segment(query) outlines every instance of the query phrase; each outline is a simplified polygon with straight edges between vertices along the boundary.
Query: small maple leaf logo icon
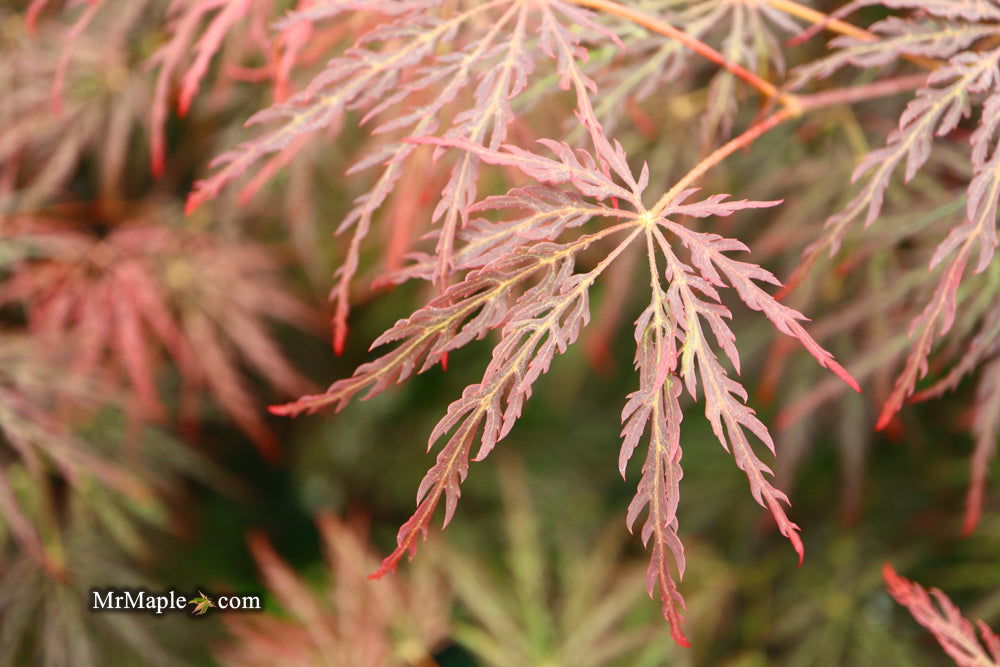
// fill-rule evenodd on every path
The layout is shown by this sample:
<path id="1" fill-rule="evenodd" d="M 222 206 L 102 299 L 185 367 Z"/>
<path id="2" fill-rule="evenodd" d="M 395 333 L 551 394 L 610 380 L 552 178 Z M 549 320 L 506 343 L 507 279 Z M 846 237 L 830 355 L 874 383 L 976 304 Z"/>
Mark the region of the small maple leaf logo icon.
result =
<path id="1" fill-rule="evenodd" d="M 199 596 L 194 598 L 187 603 L 190 604 L 194 604 L 195 608 L 191 613 L 194 615 L 204 615 L 208 609 L 216 606 L 214 602 L 200 590 L 198 590 Z"/>

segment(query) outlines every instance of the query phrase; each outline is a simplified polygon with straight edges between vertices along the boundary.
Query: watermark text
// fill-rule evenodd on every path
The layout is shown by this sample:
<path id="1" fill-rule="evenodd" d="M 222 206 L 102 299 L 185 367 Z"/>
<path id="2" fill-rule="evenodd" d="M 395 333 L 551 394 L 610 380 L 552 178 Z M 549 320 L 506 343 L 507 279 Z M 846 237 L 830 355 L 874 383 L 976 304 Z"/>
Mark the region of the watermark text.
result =
<path id="1" fill-rule="evenodd" d="M 155 593 L 144 589 L 123 589 L 107 588 L 90 590 L 89 609 L 93 611 L 126 611 L 151 613 L 155 615 L 161 615 L 167 612 L 187 611 L 194 615 L 203 615 L 210 609 L 215 608 L 221 611 L 262 611 L 262 595 L 255 594 L 208 595 L 200 590 L 190 596 L 179 593 L 172 589 Z"/>

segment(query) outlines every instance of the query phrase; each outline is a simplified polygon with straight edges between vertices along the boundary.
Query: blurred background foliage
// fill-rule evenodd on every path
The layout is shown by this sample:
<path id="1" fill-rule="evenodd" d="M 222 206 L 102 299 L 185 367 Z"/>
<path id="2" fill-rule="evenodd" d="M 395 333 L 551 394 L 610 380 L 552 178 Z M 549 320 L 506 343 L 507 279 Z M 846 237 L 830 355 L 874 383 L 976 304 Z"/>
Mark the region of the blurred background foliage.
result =
<path id="1" fill-rule="evenodd" d="M 790 304 L 816 316 L 819 341 L 855 365 L 867 362 L 874 385 L 863 397 L 843 396 L 801 352 L 785 360 L 768 327 L 736 311 L 753 404 L 768 424 L 782 423 L 776 468 L 806 542 L 803 567 L 759 507 L 748 501 L 745 480 L 692 406 L 685 422 L 680 530 L 689 551 L 684 581 L 690 650 L 672 644 L 656 602 L 646 599 L 644 549 L 623 523 L 638 471 L 623 483 L 616 471 L 622 398 L 635 387 L 628 325 L 642 306 L 626 292 L 616 325 L 555 361 L 513 432 L 490 462 L 472 465 L 461 506 L 447 533 L 391 578 L 366 581 L 413 507 L 414 492 L 430 461 L 423 444 L 435 421 L 489 361 L 488 342 L 452 353 L 446 373 L 438 368 L 344 412 L 242 427 L 234 411 L 292 398 L 252 356 L 223 353 L 234 377 L 212 384 L 212 368 L 190 377 L 167 341 L 109 347 L 80 369 L 71 340 L 32 327 L 34 303 L 9 288 L 27 269 L 52 266 L 52 224 L 101 244 L 117 231 L 149 219 L 170 233 L 210 235 L 219 249 L 252 242 L 276 262 L 274 291 L 320 314 L 343 241 L 328 233 L 359 187 L 340 175 L 362 142 L 347 133 L 335 149 L 319 141 L 254 199 L 237 207 L 231 197 L 186 219 L 177 214 L 194 177 L 222 146 L 232 145 L 242 119 L 271 99 L 268 86 L 231 79 L 216 66 L 189 116 L 164 121 L 169 159 L 161 179 L 148 176 L 152 81 L 145 60 L 162 42 L 156 22 L 165 2 L 147 2 L 127 15 L 110 11 L 80 37 L 67 70 L 61 116 L 46 116 L 53 78 L 76 7 L 48 9 L 35 36 L 27 34 L 23 2 L 5 2 L 0 15 L 0 258 L 0 376 L 0 606 L 0 662 L 7 664 L 86 664 L 583 665 L 716 665 L 725 667 L 946 664 L 934 643 L 885 592 L 879 571 L 886 560 L 908 577 L 947 590 L 968 615 L 1000 625 L 1000 503 L 991 492 L 978 530 L 960 538 L 971 438 L 963 431 L 972 387 L 910 410 L 884 435 L 871 432 L 875 413 L 892 377 L 886 361 L 903 352 L 884 348 L 904 320 L 883 312 L 842 313 L 884 280 L 886 263 L 907 262 L 906 248 L 878 246 L 853 270 L 817 270 Z M 833 110 L 767 136 L 712 174 L 706 188 L 759 199 L 789 198 L 782 209 L 711 221 L 753 245 L 756 257 L 785 277 L 831 208 L 843 202 L 843 191 L 824 184 L 846 181 L 853 164 L 894 101 Z M 324 333 L 258 308 L 277 349 L 310 382 L 323 386 L 367 360 L 367 344 L 427 295 L 424 286 L 409 285 L 360 293 L 346 352 L 334 358 Z M 656 177 L 680 173 L 696 157 L 685 137 L 700 130 L 688 96 L 706 93 L 708 74 L 696 68 L 682 77 L 688 97 L 635 104 L 648 123 L 615 130 L 630 152 L 647 156 Z M 199 618 L 86 612 L 91 586 L 265 593 L 265 615 L 209 613 Z M 956 205 L 946 155 L 907 189 L 890 189 L 890 201 L 918 196 L 931 226 Z M 165 414 L 154 421 L 136 412 L 134 393 L 115 360 L 137 345 L 147 349 Z M 280 441 L 281 457 L 268 463 L 250 438 Z M 231 320 L 214 334 L 223 351 L 242 321 Z M 191 381 L 209 396 L 184 412 Z M 238 278 L 220 283 L 224 297 L 239 292 Z M 186 303 L 166 299 L 181 322 Z M 207 275 L 208 265 L 192 267 L 194 281 Z M 250 68 L 263 56 L 251 52 L 241 61 Z M 749 122 L 756 110 L 742 109 L 738 122 Z"/>

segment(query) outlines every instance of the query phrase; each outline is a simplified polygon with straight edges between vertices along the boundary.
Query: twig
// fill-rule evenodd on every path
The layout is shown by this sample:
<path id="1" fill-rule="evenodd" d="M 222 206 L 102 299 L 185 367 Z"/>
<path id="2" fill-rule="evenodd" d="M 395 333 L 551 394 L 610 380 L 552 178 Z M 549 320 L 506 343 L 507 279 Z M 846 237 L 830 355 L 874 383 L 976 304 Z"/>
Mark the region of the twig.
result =
<path id="1" fill-rule="evenodd" d="M 879 37 L 864 29 L 847 22 L 811 8 L 800 4 L 794 0 L 766 0 L 768 5 L 791 16 L 807 21 L 828 31 L 856 38 L 861 41 L 874 41 Z M 902 58 L 927 69 L 935 69 L 940 66 L 941 62 L 934 59 L 913 55 L 903 54 Z"/>
<path id="2" fill-rule="evenodd" d="M 798 112 L 784 108 L 752 126 L 743 133 L 717 149 L 701 161 L 660 198 L 650 211 L 653 216 L 659 215 L 679 194 L 714 166 L 733 153 L 747 146 L 760 136 L 782 123 L 797 116 Z"/>
<path id="3" fill-rule="evenodd" d="M 852 37 L 864 41 L 870 41 L 878 37 L 864 29 L 839 19 L 833 18 L 824 13 L 798 3 L 793 0 L 767 0 L 767 4 L 773 8 L 816 25 L 822 25 L 827 30 Z"/>
<path id="4" fill-rule="evenodd" d="M 660 198 L 651 210 L 651 214 L 655 216 L 662 212 L 679 194 L 713 167 L 735 152 L 749 145 L 763 134 L 783 123 L 796 117 L 805 111 L 893 95 L 916 88 L 925 83 L 928 74 L 918 74 L 884 80 L 861 86 L 831 90 L 797 97 L 797 108 L 784 108 L 753 125 L 744 132 L 717 149 L 701 161 Z"/>
<path id="5" fill-rule="evenodd" d="M 780 90 L 774 85 L 747 69 L 726 59 L 720 52 L 689 34 L 659 18 L 648 14 L 636 8 L 620 4 L 611 0 L 568 0 L 574 4 L 624 18 L 644 28 L 671 38 L 741 79 L 769 98 L 774 98 L 787 107 L 796 108 L 796 97 Z"/>

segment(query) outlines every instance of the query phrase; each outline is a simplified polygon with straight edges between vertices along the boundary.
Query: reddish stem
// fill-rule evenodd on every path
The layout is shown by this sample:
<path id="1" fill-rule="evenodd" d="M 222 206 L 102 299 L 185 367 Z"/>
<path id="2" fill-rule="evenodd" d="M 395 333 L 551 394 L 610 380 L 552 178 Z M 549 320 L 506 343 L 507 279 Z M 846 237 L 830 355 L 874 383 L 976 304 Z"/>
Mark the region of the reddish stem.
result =
<path id="1" fill-rule="evenodd" d="M 747 146 L 760 136 L 782 123 L 798 115 L 795 111 L 786 108 L 778 111 L 760 122 L 753 125 L 743 133 L 717 149 L 700 162 L 661 197 L 650 211 L 653 216 L 659 215 L 679 194 L 714 166 L 733 153 Z"/>
<path id="2" fill-rule="evenodd" d="M 842 88 L 811 94 L 798 96 L 798 101 L 804 111 L 841 104 L 849 104 L 870 99 L 889 96 L 915 89 L 926 83 L 929 73 L 924 72 L 916 74 L 903 76 L 848 88 Z"/>
<path id="3" fill-rule="evenodd" d="M 687 47 L 704 58 L 730 72 L 758 90 L 769 98 L 778 98 L 784 105 L 793 102 L 793 97 L 781 91 L 774 85 L 747 69 L 726 59 L 721 53 L 703 42 L 657 17 L 645 13 L 638 9 L 620 4 L 611 0 L 568 0 L 574 4 L 624 18 L 644 28 L 671 38 Z"/>
<path id="4" fill-rule="evenodd" d="M 852 103 L 896 94 L 914 89 L 925 83 L 928 75 L 925 73 L 917 75 L 909 75 L 850 88 L 842 88 L 796 97 L 795 107 L 786 107 L 750 127 L 743 133 L 717 149 L 700 162 L 659 199 L 651 210 L 652 215 L 658 215 L 681 192 L 702 176 L 710 169 L 735 152 L 749 145 L 763 134 L 786 121 L 796 117 L 802 112 L 835 105 Z"/>

